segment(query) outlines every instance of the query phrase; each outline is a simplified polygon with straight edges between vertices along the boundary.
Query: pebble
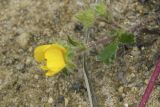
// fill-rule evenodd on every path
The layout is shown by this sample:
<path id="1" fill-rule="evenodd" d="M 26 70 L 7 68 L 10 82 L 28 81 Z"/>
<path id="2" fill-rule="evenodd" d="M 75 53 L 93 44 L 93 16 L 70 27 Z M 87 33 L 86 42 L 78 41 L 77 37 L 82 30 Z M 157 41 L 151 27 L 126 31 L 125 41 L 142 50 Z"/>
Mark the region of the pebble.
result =
<path id="1" fill-rule="evenodd" d="M 147 79 L 143 82 L 146 84 L 148 84 L 149 80 Z"/>
<path id="2" fill-rule="evenodd" d="M 124 76 L 124 72 L 118 72 L 117 77 L 118 81 L 119 81 L 123 83 L 127 83 L 127 82 Z"/>
<path id="3" fill-rule="evenodd" d="M 118 92 L 123 93 L 124 87 L 120 86 L 118 89 Z"/>
<path id="4" fill-rule="evenodd" d="M 132 77 L 130 78 L 132 78 L 136 77 L 135 76 L 134 72 L 133 74 L 132 72 L 130 76 Z"/>
<path id="5" fill-rule="evenodd" d="M 126 94 L 124 93 L 122 93 L 122 97 L 126 97 Z"/>
<path id="6" fill-rule="evenodd" d="M 49 97 L 48 102 L 48 103 L 52 104 L 50 103 L 53 103 L 53 98 L 51 97 Z"/>
<path id="7" fill-rule="evenodd" d="M 133 73 L 129 74 L 127 74 L 126 79 L 129 83 L 130 82 L 133 81 L 136 75 Z"/>
<path id="8" fill-rule="evenodd" d="M 145 49 L 144 45 L 142 48 L 141 46 L 141 50 L 145 50 Z"/>
<path id="9" fill-rule="evenodd" d="M 136 87 L 132 87 L 131 90 L 133 92 L 137 92 L 138 90 L 138 88 Z"/>
<path id="10" fill-rule="evenodd" d="M 28 49 L 30 53 L 31 52 L 33 51 L 33 47 L 31 47 Z"/>
<path id="11" fill-rule="evenodd" d="M 66 97 L 65 100 L 65 107 L 68 105 L 69 101 Z"/>
<path id="12" fill-rule="evenodd" d="M 100 22 L 98 26 L 101 27 L 105 27 L 106 23 L 104 22 Z"/>
<path id="13" fill-rule="evenodd" d="M 130 71 L 134 73 L 136 72 L 135 67 L 131 66 L 129 67 L 129 71 Z"/>
<path id="14" fill-rule="evenodd" d="M 25 63 L 27 65 L 31 64 L 31 63 L 33 59 L 31 57 L 27 57 Z"/>
<path id="15" fill-rule="evenodd" d="M 76 4 L 81 7 L 85 5 L 84 4 L 82 0 L 77 0 L 77 3 Z"/>
<path id="16" fill-rule="evenodd" d="M 5 63 L 8 64 L 12 64 L 13 62 L 13 60 L 11 59 L 6 59 Z M 5 57 L 4 56 L 4 58 L 5 58 Z"/>
<path id="17" fill-rule="evenodd" d="M 34 78 L 37 79 L 40 77 L 38 75 L 34 75 Z"/>
<path id="18" fill-rule="evenodd" d="M 19 63 L 18 65 L 17 63 L 16 69 L 18 70 L 22 70 L 24 68 L 24 64 Z"/>
<path id="19" fill-rule="evenodd" d="M 43 102 L 47 102 L 47 97 L 45 97 L 47 96 L 43 97 L 41 101 Z M 49 100 L 49 99 L 48 98 L 48 100 Z"/>
<path id="20" fill-rule="evenodd" d="M 124 104 L 125 107 L 129 107 L 127 103 Z"/>
<path id="21" fill-rule="evenodd" d="M 23 33 L 16 38 L 16 42 L 18 43 L 20 47 L 25 48 L 27 45 L 29 41 L 30 37 L 31 36 L 27 33 Z"/>
<path id="22" fill-rule="evenodd" d="M 136 47 L 134 47 L 131 53 L 132 56 L 139 56 L 140 54 L 140 52 L 138 48 Z"/>

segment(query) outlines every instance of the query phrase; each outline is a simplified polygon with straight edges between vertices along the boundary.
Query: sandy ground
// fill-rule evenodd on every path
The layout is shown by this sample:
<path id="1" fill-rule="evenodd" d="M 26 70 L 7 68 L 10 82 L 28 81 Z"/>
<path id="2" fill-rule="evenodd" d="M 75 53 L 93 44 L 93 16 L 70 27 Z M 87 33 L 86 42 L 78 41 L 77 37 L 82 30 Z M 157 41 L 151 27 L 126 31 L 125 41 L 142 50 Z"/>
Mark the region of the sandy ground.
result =
<path id="1" fill-rule="evenodd" d="M 89 103 L 82 73 L 81 64 L 77 59 L 77 63 L 80 65 L 75 69 L 75 72 L 67 76 L 62 73 L 50 78 L 45 77 L 44 73 L 37 65 L 33 57 L 34 48 L 39 45 L 53 43 L 59 40 L 67 40 L 67 35 L 70 35 L 80 39 L 83 38 L 83 33 L 81 29 L 75 30 L 76 23 L 74 19 L 74 16 L 77 11 L 81 9 L 81 5 L 84 5 L 81 0 L 7 0 L 0 0 L 0 106 L 3 107 L 89 107 Z M 134 0 L 130 1 L 126 0 L 106 0 L 106 4 L 112 8 L 112 14 L 116 17 L 116 21 L 125 27 L 129 29 L 136 25 L 139 25 L 134 29 L 134 33 L 137 39 L 137 44 L 130 46 L 120 46 L 117 56 L 117 58 L 112 65 L 106 65 L 96 61 L 95 55 L 91 51 L 88 60 L 89 72 L 94 92 L 98 102 L 99 107 L 137 107 L 139 101 L 143 93 L 147 83 L 153 70 L 157 55 L 160 48 L 160 0 L 149 0 L 143 3 L 139 2 L 144 0 Z M 148 103 L 147 107 L 160 107 L 160 86 L 157 85 Z M 108 25 L 103 22 L 99 22 L 94 28 L 100 30 L 93 30 L 92 36 L 103 35 L 107 32 Z"/>

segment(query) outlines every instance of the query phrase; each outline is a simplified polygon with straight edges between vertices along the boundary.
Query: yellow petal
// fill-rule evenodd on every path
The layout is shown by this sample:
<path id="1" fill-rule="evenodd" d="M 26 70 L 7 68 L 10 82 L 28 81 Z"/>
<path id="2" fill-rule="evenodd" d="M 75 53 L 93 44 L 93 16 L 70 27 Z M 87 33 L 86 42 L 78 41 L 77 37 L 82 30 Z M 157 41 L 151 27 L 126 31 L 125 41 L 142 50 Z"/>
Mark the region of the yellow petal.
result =
<path id="1" fill-rule="evenodd" d="M 58 44 L 52 44 L 52 48 L 59 49 L 64 53 L 62 54 L 65 54 L 67 50 L 62 46 Z"/>
<path id="2" fill-rule="evenodd" d="M 45 51 L 52 45 L 44 45 L 40 46 L 39 45 L 36 49 L 35 47 L 34 56 L 36 61 L 39 62 L 43 61 L 45 59 L 44 55 Z"/>
<path id="3" fill-rule="evenodd" d="M 39 67 L 43 70 L 48 70 L 47 66 L 41 66 Z"/>
<path id="4" fill-rule="evenodd" d="M 46 72 L 45 76 L 46 75 L 47 76 L 52 76 L 56 74 L 57 74 L 57 72 L 50 71 Z"/>
<path id="5" fill-rule="evenodd" d="M 60 47 L 58 46 L 60 45 L 52 45 L 51 47 L 47 49 L 45 53 L 45 57 L 47 61 L 46 60 L 47 64 L 47 66 L 46 64 L 47 68 L 51 71 L 47 72 L 48 74 L 45 75 L 51 75 L 49 74 L 53 75 L 59 72 L 66 66 L 63 52 L 66 51 L 66 50 Z"/>

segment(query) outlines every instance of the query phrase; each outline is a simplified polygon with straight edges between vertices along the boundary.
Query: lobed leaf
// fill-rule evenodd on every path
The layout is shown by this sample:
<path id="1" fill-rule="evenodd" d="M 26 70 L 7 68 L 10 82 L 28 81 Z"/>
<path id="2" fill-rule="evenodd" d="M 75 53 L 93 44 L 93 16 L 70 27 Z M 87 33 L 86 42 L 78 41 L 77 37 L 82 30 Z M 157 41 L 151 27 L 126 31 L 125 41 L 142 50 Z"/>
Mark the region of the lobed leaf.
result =
<path id="1" fill-rule="evenodd" d="M 135 43 L 135 37 L 132 33 L 126 32 L 122 32 L 124 33 L 120 33 L 119 38 L 119 42 L 126 44 L 131 44 Z"/>
<path id="2" fill-rule="evenodd" d="M 95 17 L 94 10 L 89 8 L 89 9 L 84 10 L 79 12 L 76 16 L 76 17 L 80 23 L 82 23 L 84 26 L 84 28 L 88 28 L 92 26 L 95 21 Z"/>
<path id="3" fill-rule="evenodd" d="M 97 13 L 102 16 L 105 16 L 107 13 L 107 9 L 105 4 L 104 3 L 100 3 L 96 5 L 95 8 L 96 13 Z"/>
<path id="4" fill-rule="evenodd" d="M 118 43 L 117 42 L 113 42 L 111 43 L 104 48 L 98 55 L 98 57 L 97 55 L 98 60 L 105 62 L 107 64 L 111 63 L 115 58 L 116 57 L 116 53 L 118 48 Z"/>

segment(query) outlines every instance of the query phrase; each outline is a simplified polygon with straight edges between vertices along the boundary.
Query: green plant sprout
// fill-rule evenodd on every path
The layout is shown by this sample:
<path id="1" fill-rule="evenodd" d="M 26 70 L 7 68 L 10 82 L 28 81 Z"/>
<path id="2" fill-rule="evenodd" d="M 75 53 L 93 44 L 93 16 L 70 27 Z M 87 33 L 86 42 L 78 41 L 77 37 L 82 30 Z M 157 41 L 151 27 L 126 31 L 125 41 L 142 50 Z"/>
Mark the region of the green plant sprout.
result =
<path id="1" fill-rule="evenodd" d="M 114 32 L 111 34 L 114 39 L 114 40 L 110 41 L 112 42 L 110 43 L 103 48 L 102 51 L 101 50 L 97 56 L 97 59 L 100 61 L 102 61 L 106 63 L 107 64 L 111 63 L 116 57 L 117 49 L 118 51 L 119 44 L 131 44 L 135 43 L 135 36 L 131 33 L 124 30 L 121 27 L 120 31 L 119 28 L 114 28 L 112 31 Z M 93 26 L 94 26 L 95 21 L 98 20 L 98 17 L 107 20 L 112 24 L 112 22 L 113 21 L 109 20 L 109 16 L 111 18 L 112 16 L 108 10 L 105 4 L 104 3 L 100 3 L 98 4 L 97 4 L 93 7 L 88 8 L 84 10 L 79 11 L 76 16 L 76 17 L 78 21 L 79 22 L 83 24 L 84 28 L 84 29 L 88 29 L 92 27 Z M 114 21 L 113 24 L 115 24 Z"/>
<path id="2" fill-rule="evenodd" d="M 114 20 L 110 20 L 109 18 L 113 18 L 109 11 L 109 9 L 102 3 L 100 3 L 93 6 L 94 7 L 89 7 L 86 9 L 79 11 L 75 16 L 78 22 L 79 22 L 84 26 L 85 38 L 84 36 L 85 41 L 84 43 L 72 38 L 69 36 L 67 37 L 68 41 L 67 43 L 63 44 L 58 43 L 43 45 L 37 47 L 34 52 L 34 56 L 37 62 L 44 64 L 42 63 L 46 63 L 40 67 L 45 71 L 46 76 L 53 76 L 57 74 L 63 70 L 68 69 L 75 67 L 75 64 L 71 61 L 74 57 L 74 55 L 76 55 L 82 52 L 82 54 L 80 54 L 82 57 L 83 69 L 83 73 L 86 85 L 89 98 L 89 101 L 91 106 L 89 107 L 94 107 L 93 103 L 97 101 L 93 101 L 93 96 L 91 91 L 89 78 L 87 74 L 87 64 L 86 57 L 88 49 L 92 49 L 92 44 L 89 44 L 88 39 L 90 35 L 90 30 L 94 25 L 95 22 L 100 18 L 105 19 L 111 26 L 111 28 L 112 34 L 110 34 L 111 39 L 103 49 L 98 53 L 97 58 L 98 60 L 108 64 L 112 63 L 115 58 L 120 44 L 131 44 L 135 43 L 135 36 L 131 33 L 127 31 L 126 31 L 117 24 L 115 27 L 112 27 L 112 24 L 116 25 L 115 24 Z M 96 41 L 96 44 L 101 43 L 103 43 L 102 44 L 107 42 L 108 38 L 105 37 L 101 39 Z M 77 52 L 77 53 L 74 52 L 78 51 Z M 89 46 L 88 48 L 86 47 Z"/>
<path id="3" fill-rule="evenodd" d="M 100 3 L 96 5 L 95 8 L 95 12 L 100 16 L 106 16 L 108 12 L 106 5 L 104 3 Z"/>
<path id="4" fill-rule="evenodd" d="M 92 45 L 88 44 L 88 40 L 90 34 L 90 30 L 93 25 L 94 27 L 94 22 L 95 24 L 96 20 L 101 19 L 110 24 L 112 29 L 110 30 L 114 32 L 113 33 L 111 37 L 112 37 L 112 41 L 107 45 L 98 53 L 97 58 L 98 60 L 103 62 L 107 64 L 109 64 L 113 62 L 113 61 L 116 57 L 117 51 L 120 43 L 121 44 L 130 44 L 135 43 L 135 38 L 133 34 L 122 29 L 124 28 L 119 25 L 120 24 L 115 23 L 113 18 L 112 16 L 105 5 L 102 3 L 98 3 L 100 4 L 97 4 L 93 7 L 88 8 L 84 10 L 82 10 L 78 13 L 77 13 L 76 17 L 78 21 L 79 22 L 84 26 L 85 36 L 85 43 L 87 43 L 87 45 L 91 46 Z M 84 53 L 83 56 L 83 73 L 86 86 L 88 94 L 90 105 L 90 107 L 96 107 L 97 104 L 95 98 L 92 97 L 94 97 L 93 90 L 91 86 L 91 83 L 88 75 L 86 57 L 86 53 Z M 98 42 L 96 43 L 103 43 L 108 41 L 108 38 L 103 38 L 99 40 L 97 40 Z M 114 27 L 113 29 L 112 25 L 113 23 Z M 107 41 L 104 41 L 105 40 Z"/>
<path id="5" fill-rule="evenodd" d="M 121 31 L 117 30 L 119 31 L 115 31 L 115 36 L 116 38 L 103 49 L 102 50 L 98 55 L 98 59 L 101 61 L 106 62 L 104 63 L 109 64 L 116 58 L 116 54 L 118 49 L 119 44 L 131 44 L 135 43 L 135 39 L 133 34 L 128 32 Z"/>
<path id="6" fill-rule="evenodd" d="M 76 17 L 78 20 L 79 21 L 83 24 L 85 29 L 90 27 L 94 24 L 95 20 L 95 11 L 93 9 L 89 8 L 90 9 L 83 10 L 79 12 L 76 16 Z"/>

